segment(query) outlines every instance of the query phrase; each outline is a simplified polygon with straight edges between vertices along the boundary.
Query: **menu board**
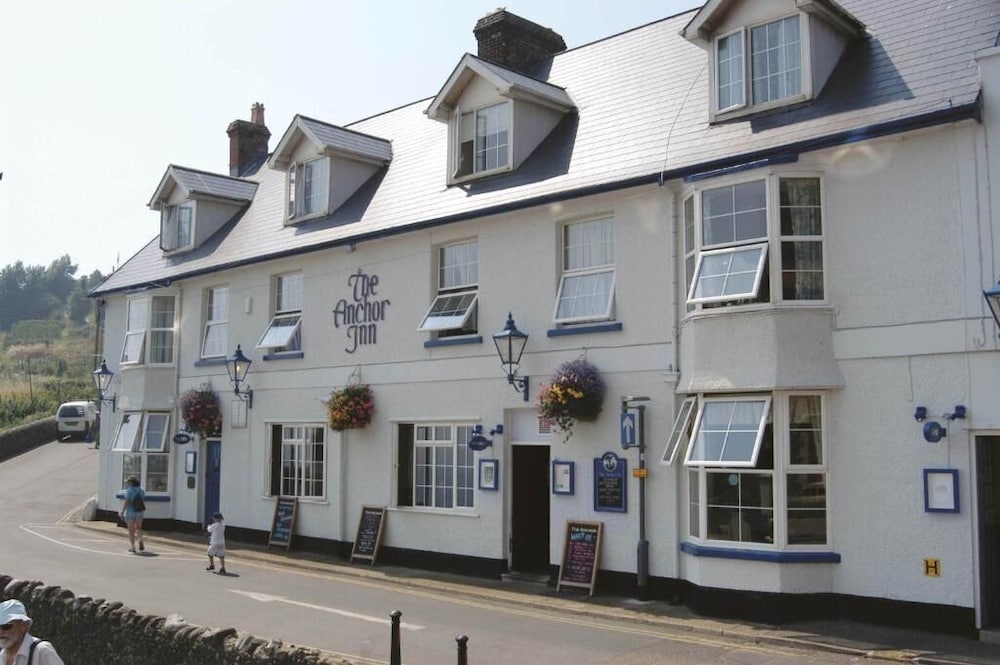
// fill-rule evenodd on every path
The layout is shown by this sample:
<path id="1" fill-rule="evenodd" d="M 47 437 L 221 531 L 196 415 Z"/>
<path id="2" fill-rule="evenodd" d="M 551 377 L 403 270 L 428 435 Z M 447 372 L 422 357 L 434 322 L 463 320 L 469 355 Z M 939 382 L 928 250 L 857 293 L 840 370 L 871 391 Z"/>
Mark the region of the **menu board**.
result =
<path id="1" fill-rule="evenodd" d="M 370 565 L 374 565 L 381 539 L 386 509 L 382 507 L 363 506 L 351 555 L 351 563 L 355 558 L 370 559 Z"/>
<path id="2" fill-rule="evenodd" d="M 557 592 L 563 586 L 586 587 L 589 591 L 589 596 L 593 594 L 598 569 L 603 522 L 584 522 L 568 521 L 567 525 L 562 558 L 557 585 Z"/>
<path id="3" fill-rule="evenodd" d="M 612 452 L 607 452 L 602 457 L 594 459 L 594 511 L 627 512 L 627 483 L 626 478 L 627 460 L 618 456 Z"/>
<path id="4" fill-rule="evenodd" d="M 294 528 L 294 524 L 297 506 L 297 497 L 278 496 L 276 500 L 275 510 L 269 535 L 268 548 L 274 545 L 290 548 L 290 543 Z"/>

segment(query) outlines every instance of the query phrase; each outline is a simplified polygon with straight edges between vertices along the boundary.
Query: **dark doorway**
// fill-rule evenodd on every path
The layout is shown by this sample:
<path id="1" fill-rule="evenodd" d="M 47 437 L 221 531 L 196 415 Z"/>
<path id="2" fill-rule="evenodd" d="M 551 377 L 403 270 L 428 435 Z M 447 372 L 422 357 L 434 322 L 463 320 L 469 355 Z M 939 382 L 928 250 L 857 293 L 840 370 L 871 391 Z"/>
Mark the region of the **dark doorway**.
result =
<path id="1" fill-rule="evenodd" d="M 548 480 L 549 458 L 549 447 L 545 445 L 513 445 L 512 450 L 512 476 L 511 569 L 516 572 L 549 573 L 549 484 Z"/>
<path id="2" fill-rule="evenodd" d="M 1000 628 L 1000 436 L 978 436 L 976 442 L 977 496 L 978 500 L 980 585 L 982 606 L 981 613 L 982 629 Z"/>
<path id="3" fill-rule="evenodd" d="M 220 503 L 221 448 L 221 440 L 215 439 L 209 439 L 206 444 L 204 468 L 204 524 L 212 523 L 212 515 L 219 511 Z"/>

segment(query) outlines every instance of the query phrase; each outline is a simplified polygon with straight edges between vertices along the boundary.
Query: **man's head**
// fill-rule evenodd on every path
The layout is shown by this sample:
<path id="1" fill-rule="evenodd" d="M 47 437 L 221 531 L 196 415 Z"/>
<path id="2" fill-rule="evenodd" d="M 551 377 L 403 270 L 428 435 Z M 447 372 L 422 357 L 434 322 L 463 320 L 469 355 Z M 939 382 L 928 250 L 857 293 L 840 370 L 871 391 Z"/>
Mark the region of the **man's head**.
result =
<path id="1" fill-rule="evenodd" d="M 7 648 L 20 643 L 29 629 L 32 620 L 26 613 L 25 607 L 20 601 L 12 599 L 0 603 L 0 648 Z"/>
<path id="2" fill-rule="evenodd" d="M 221 512 L 217 512 L 213 514 L 213 519 L 218 522 L 220 522 L 224 520 L 223 515 Z"/>

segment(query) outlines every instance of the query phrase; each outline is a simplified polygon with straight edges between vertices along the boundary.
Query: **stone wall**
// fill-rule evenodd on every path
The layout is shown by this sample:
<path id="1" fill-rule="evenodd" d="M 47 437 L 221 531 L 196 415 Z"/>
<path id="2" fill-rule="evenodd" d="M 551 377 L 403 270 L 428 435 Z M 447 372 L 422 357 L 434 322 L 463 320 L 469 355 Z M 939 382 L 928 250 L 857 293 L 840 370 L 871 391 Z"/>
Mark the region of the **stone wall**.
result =
<path id="1" fill-rule="evenodd" d="M 55 416 L 51 416 L 45 419 L 0 432 L 0 462 L 59 438 L 57 422 Z"/>
<path id="2" fill-rule="evenodd" d="M 9 576 L 0 575 L 0 600 L 15 598 L 23 602 L 32 621 L 32 634 L 53 643 L 66 665 L 246 665 L 266 663 L 276 665 L 353 665 L 352 661 L 341 659 L 316 650 L 285 645 L 279 640 L 264 640 L 232 628 L 208 628 L 189 624 L 176 614 L 166 617 L 139 614 L 121 603 L 75 595 L 69 590 L 35 581 L 15 580 Z"/>

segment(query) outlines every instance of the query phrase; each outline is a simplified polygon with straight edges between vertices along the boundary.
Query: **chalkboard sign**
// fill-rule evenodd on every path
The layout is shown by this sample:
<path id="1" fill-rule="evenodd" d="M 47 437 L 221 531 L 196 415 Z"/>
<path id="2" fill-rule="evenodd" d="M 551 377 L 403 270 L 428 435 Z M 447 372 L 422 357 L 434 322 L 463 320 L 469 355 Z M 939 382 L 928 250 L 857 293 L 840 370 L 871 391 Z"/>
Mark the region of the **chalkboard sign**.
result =
<path id="1" fill-rule="evenodd" d="M 562 558 L 557 585 L 557 592 L 563 586 L 587 587 L 592 596 L 598 568 L 603 524 L 600 522 L 582 522 L 568 521 L 567 526 Z"/>
<path id="2" fill-rule="evenodd" d="M 289 550 L 294 528 L 294 524 L 297 506 L 297 498 L 280 496 L 276 500 L 276 505 L 269 536 L 268 549 L 273 545 L 282 546 Z"/>
<path id="3" fill-rule="evenodd" d="M 626 478 L 627 460 L 618 456 L 613 452 L 607 452 L 602 457 L 594 459 L 594 511 L 627 512 L 627 483 Z"/>
<path id="4" fill-rule="evenodd" d="M 374 565 L 377 552 L 381 540 L 386 507 L 363 506 L 351 555 L 351 563 L 355 558 L 370 559 L 370 565 Z"/>

